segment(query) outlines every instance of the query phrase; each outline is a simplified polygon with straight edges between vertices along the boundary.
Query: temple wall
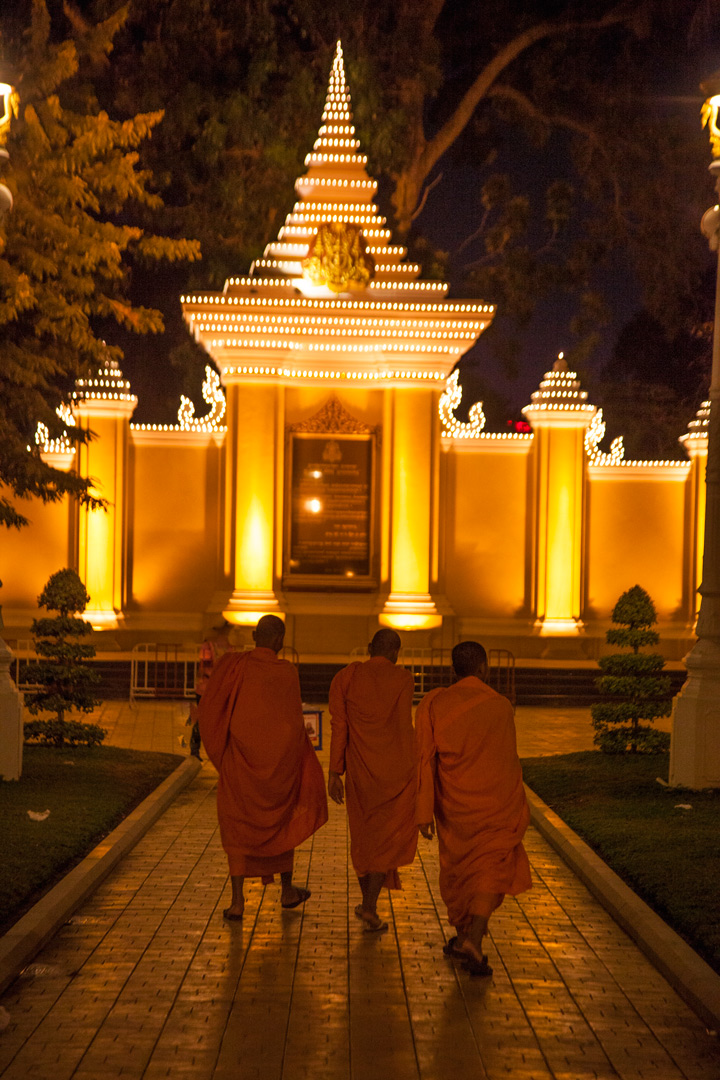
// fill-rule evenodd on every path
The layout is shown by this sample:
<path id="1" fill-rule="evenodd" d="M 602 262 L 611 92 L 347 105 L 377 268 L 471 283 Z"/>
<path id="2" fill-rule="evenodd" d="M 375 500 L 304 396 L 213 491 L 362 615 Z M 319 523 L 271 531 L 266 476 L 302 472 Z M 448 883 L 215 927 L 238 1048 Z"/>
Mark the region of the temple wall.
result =
<path id="1" fill-rule="evenodd" d="M 228 504 L 222 435 L 179 432 L 142 432 L 132 428 L 129 443 L 126 503 L 121 533 L 127 593 L 114 639 L 125 649 L 138 640 L 192 641 L 219 615 L 232 585 L 224 542 L 239 526 L 225 520 Z M 531 442 L 511 446 L 489 439 L 465 444 L 443 440 L 434 516 L 439 522 L 438 560 L 431 557 L 431 588 L 445 619 L 443 626 L 409 636 L 407 645 L 449 644 L 460 632 L 517 639 L 517 655 L 542 655 L 544 646 L 533 606 L 537 535 L 534 520 L 536 464 Z M 656 605 L 668 655 L 681 655 L 688 642 L 695 602 L 690 576 L 698 560 L 698 499 L 693 497 L 694 472 L 680 465 L 585 466 L 583 527 L 578 556 L 583 569 L 582 640 L 597 642 L 581 648 L 597 653 L 613 607 L 622 592 L 636 583 L 648 590 Z M 342 656 L 371 637 L 389 588 L 393 530 L 391 449 L 395 437 L 393 391 L 353 388 L 338 394 L 347 411 L 362 422 L 382 429 L 378 448 L 376 509 L 380 584 L 376 591 L 286 590 L 281 597 L 287 614 L 288 640 L 302 655 Z M 1 596 L 9 638 L 22 638 L 36 612 L 36 597 L 52 572 L 78 562 L 77 512 L 69 500 L 46 506 L 34 500 L 19 505 L 33 523 L 25 530 L 0 532 Z M 278 388 L 276 484 L 268 499 L 275 500 L 276 548 L 282 543 L 284 467 L 280 444 L 288 427 L 315 415 L 328 399 L 327 388 Z M 432 488 L 425 471 L 413 458 L 413 481 L 424 494 Z M 563 531 L 562 515 L 557 510 L 555 526 Z M 238 492 L 244 479 L 237 473 Z"/>
<path id="2" fill-rule="evenodd" d="M 221 450 L 209 439 L 197 445 L 178 445 L 176 440 L 158 438 L 151 442 L 135 441 L 131 453 L 131 492 L 128 528 L 128 613 L 180 612 L 201 614 L 205 612 L 219 583 L 221 524 L 220 476 Z"/>
<path id="3" fill-rule="evenodd" d="M 528 502 L 528 453 L 468 449 L 445 454 L 445 479 L 442 501 L 444 572 L 441 576 L 441 588 L 458 616 L 508 620 L 527 611 L 526 565 L 528 557 L 526 510 Z"/>
<path id="4" fill-rule="evenodd" d="M 71 551 L 71 537 L 73 506 L 68 498 L 56 503 L 44 504 L 37 499 L 27 500 L 12 500 L 17 509 L 30 520 L 30 525 L 20 530 L 4 528 L 0 530 L 0 577 L 2 581 L 0 600 L 6 625 L 27 628 L 33 618 L 38 617 L 37 598 L 51 574 L 61 569 L 75 566 Z"/>
<path id="5" fill-rule="evenodd" d="M 586 600 L 586 618 L 608 620 L 619 595 L 635 584 L 641 585 L 653 598 L 660 623 L 677 622 L 683 625 L 687 622 L 687 597 L 684 589 L 685 541 L 685 518 L 687 473 L 655 472 L 626 467 L 614 470 L 615 475 L 590 479 L 588 486 Z"/>

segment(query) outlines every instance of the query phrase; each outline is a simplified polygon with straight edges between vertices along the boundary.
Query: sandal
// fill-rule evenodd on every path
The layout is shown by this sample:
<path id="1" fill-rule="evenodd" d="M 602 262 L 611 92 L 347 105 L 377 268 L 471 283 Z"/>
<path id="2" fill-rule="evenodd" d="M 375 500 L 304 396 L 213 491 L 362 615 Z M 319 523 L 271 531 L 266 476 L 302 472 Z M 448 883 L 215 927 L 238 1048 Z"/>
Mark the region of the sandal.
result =
<path id="1" fill-rule="evenodd" d="M 459 959 L 464 961 L 467 957 L 467 954 L 459 947 L 458 942 L 459 940 L 457 936 L 453 936 L 442 948 L 443 954 L 447 957 L 453 959 Z"/>
<path id="2" fill-rule="evenodd" d="M 464 961 L 463 967 L 472 976 L 485 977 L 492 976 L 493 970 L 488 961 L 488 957 L 483 954 L 479 954 L 475 948 L 470 943 L 466 941 L 461 950 Z"/>
<path id="3" fill-rule="evenodd" d="M 239 914 L 231 912 L 230 909 L 225 909 L 223 912 L 223 918 L 227 921 L 242 921 L 244 913 Z"/>
<path id="4" fill-rule="evenodd" d="M 362 915 L 364 933 L 379 933 L 388 930 L 388 923 L 384 921 L 376 914 L 373 916 L 369 916 L 365 914 Z"/>
<path id="5" fill-rule="evenodd" d="M 293 901 L 289 903 L 281 903 L 281 907 L 286 910 L 289 910 L 297 907 L 305 902 L 311 895 L 311 891 L 300 887 L 295 887 L 298 894 L 298 897 Z"/>

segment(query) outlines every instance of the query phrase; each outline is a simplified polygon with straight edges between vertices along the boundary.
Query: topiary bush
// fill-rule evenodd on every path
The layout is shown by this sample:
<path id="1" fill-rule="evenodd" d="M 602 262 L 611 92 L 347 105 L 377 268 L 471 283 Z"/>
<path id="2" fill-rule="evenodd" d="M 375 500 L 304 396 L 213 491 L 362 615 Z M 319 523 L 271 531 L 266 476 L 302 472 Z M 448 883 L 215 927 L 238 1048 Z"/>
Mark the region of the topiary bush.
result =
<path id="1" fill-rule="evenodd" d="M 60 614 L 34 620 L 31 627 L 36 651 L 42 659 L 27 667 L 27 680 L 39 688 L 25 694 L 26 707 L 32 715 L 47 711 L 55 714 L 55 718 L 31 721 L 25 725 L 25 739 L 54 746 L 86 744 L 97 745 L 104 739 L 106 731 L 96 725 L 87 725 L 78 720 L 66 721 L 66 713 L 73 711 L 89 713 L 99 704 L 91 689 L 101 677 L 85 662 L 96 654 L 94 645 L 81 643 L 80 639 L 92 633 L 92 626 L 76 614 L 84 611 L 90 597 L 75 570 L 64 569 L 52 575 L 38 598 L 39 605 Z"/>
<path id="2" fill-rule="evenodd" d="M 613 610 L 612 620 L 616 625 L 605 632 L 608 644 L 631 648 L 632 652 L 615 654 L 599 659 L 599 667 L 603 673 L 595 682 L 598 690 L 620 700 L 594 703 L 591 708 L 595 744 L 606 753 L 652 753 L 668 749 L 670 741 L 669 734 L 657 731 L 647 723 L 671 713 L 670 678 L 661 674 L 665 661 L 660 654 L 639 653 L 642 647 L 656 645 L 660 635 L 651 627 L 658 621 L 654 605 L 646 590 L 636 585 L 621 595 Z"/>
<path id="3" fill-rule="evenodd" d="M 100 745 L 105 737 L 107 731 L 96 724 L 90 724 L 79 721 L 51 719 L 28 721 L 24 724 L 24 742 L 56 747 L 85 745 L 90 746 Z"/>

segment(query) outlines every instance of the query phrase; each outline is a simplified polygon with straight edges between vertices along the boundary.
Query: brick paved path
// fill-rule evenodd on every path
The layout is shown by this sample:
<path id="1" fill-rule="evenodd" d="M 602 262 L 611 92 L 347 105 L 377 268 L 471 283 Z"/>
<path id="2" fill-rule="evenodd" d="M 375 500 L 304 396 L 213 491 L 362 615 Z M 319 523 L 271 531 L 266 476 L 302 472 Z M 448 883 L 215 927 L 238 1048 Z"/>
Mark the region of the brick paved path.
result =
<path id="1" fill-rule="evenodd" d="M 351 912 L 359 896 L 348 867 L 345 810 L 332 805 L 329 824 L 297 852 L 296 880 L 314 891 L 304 909 L 281 912 L 278 886 L 249 885 L 244 924 L 227 925 L 220 915 L 229 895 L 226 866 L 216 830 L 213 769 L 208 766 L 0 1001 L 12 1018 L 0 1041 L 0 1077 L 7 1080 L 111 1080 L 115 1077 L 190 1080 L 400 1080 L 501 1080 L 585 1080 L 591 1078 L 719 1080 L 720 1046 L 534 830 L 527 837 L 535 884 L 531 893 L 507 902 L 494 917 L 489 953 L 495 977 L 476 981 L 441 955 L 447 929 L 437 887 L 437 848 L 421 840 L 420 855 L 403 876 L 405 890 L 380 901 L 391 930 L 380 937 L 365 935 Z M 183 711 L 176 706 L 146 706 L 144 738 L 169 744 L 182 736 Z M 525 753 L 535 752 L 530 712 L 518 718 Z M 585 736 L 580 710 L 564 724 L 580 742 Z M 116 740 L 129 722 L 118 706 Z M 542 739 L 547 740 L 547 716 L 535 716 Z"/>

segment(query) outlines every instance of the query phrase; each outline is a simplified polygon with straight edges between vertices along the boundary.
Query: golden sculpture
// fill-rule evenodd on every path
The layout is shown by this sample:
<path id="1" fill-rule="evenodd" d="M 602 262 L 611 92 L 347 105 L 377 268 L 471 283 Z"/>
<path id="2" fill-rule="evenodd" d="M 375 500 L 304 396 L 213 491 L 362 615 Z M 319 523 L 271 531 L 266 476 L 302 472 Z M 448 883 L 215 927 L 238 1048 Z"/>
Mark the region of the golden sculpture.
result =
<path id="1" fill-rule="evenodd" d="M 352 288 L 365 287 L 375 273 L 374 261 L 367 251 L 365 240 L 357 226 L 343 222 L 323 222 L 310 243 L 308 255 L 303 261 L 303 276 L 316 285 L 325 286 L 335 293 L 340 293 Z"/>
<path id="2" fill-rule="evenodd" d="M 10 124 L 13 116 L 18 117 L 19 98 L 13 87 L 8 83 L 0 81 L 0 147 L 5 146 L 10 128 Z"/>
<path id="3" fill-rule="evenodd" d="M 701 111 L 702 127 L 707 126 L 709 133 L 712 153 L 714 158 L 720 157 L 720 131 L 718 127 L 718 112 L 720 105 L 720 95 L 714 94 L 705 101 L 702 106 Z"/>

